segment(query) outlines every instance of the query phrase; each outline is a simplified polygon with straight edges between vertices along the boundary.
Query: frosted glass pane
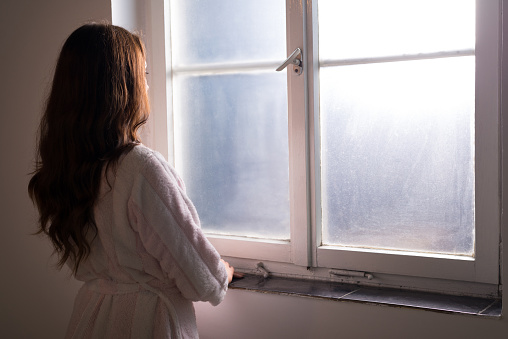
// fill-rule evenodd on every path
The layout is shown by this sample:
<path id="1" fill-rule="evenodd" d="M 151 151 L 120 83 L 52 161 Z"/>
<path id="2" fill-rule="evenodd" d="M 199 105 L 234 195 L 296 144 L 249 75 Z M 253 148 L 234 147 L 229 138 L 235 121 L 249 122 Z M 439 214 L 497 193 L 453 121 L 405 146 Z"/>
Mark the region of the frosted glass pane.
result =
<path id="1" fill-rule="evenodd" d="M 246 62 L 284 60 L 286 56 L 286 45 L 285 0 L 219 0 L 172 0 L 171 7 L 173 65 L 177 67 L 187 65 L 217 63 Z"/>
<path id="2" fill-rule="evenodd" d="M 471 56 L 428 60 L 322 68 L 320 72 L 321 81 L 322 181 L 323 243 L 346 246 L 472 255 L 474 250 L 474 142 L 475 58 Z"/>
<path id="3" fill-rule="evenodd" d="M 418 1 L 404 0 L 319 0 L 318 6 L 319 24 L 319 51 L 320 59 L 339 59 L 362 58 L 394 55 L 424 53 L 468 49 L 475 49 L 475 0 L 422 0 Z"/>
<path id="4" fill-rule="evenodd" d="M 202 227 L 206 232 L 277 239 L 289 239 L 288 151 L 286 73 L 271 70 L 266 72 L 200 76 L 178 75 L 174 81 L 175 133 L 175 162 L 187 186 L 188 194 L 196 206 L 202 222 Z"/>

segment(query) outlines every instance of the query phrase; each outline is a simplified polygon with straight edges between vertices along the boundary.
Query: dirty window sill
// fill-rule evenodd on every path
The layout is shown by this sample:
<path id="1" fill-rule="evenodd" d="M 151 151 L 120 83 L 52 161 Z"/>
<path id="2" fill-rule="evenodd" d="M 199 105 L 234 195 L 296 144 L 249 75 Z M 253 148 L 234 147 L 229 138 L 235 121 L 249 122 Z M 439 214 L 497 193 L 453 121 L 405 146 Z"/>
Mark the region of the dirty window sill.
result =
<path id="1" fill-rule="evenodd" d="M 260 276 L 247 274 L 242 279 L 234 279 L 230 285 L 231 289 L 245 290 L 261 292 L 321 298 L 339 301 L 345 301 L 356 302 L 422 309 L 439 312 L 475 315 L 487 317 L 500 317 L 502 309 L 501 300 L 493 298 L 483 298 L 464 296 L 445 295 L 427 292 L 409 291 L 384 288 L 384 289 L 322 281 L 274 277 L 264 278 Z"/>

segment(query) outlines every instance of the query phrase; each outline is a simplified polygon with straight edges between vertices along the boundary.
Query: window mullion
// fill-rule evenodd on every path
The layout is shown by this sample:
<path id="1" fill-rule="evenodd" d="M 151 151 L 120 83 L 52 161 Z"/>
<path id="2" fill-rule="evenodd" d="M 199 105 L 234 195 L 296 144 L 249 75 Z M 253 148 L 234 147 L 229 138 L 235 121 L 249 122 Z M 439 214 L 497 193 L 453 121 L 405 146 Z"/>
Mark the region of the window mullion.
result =
<path id="1" fill-rule="evenodd" d="M 288 88 L 289 167 L 291 224 L 291 238 L 292 248 L 291 255 L 293 263 L 303 266 L 311 266 L 309 226 L 310 228 L 310 217 L 308 179 L 308 153 L 307 132 L 308 128 L 305 89 L 306 83 L 305 79 L 307 72 L 305 68 L 307 55 L 303 54 L 304 69 L 302 75 L 297 75 L 291 66 L 287 70 Z M 305 51 L 304 40 L 305 27 L 304 18 L 304 4 L 302 0 L 286 0 L 287 48 L 288 55 L 298 48 Z"/>
<path id="2" fill-rule="evenodd" d="M 319 67 L 318 44 L 318 23 L 317 0 L 307 1 L 306 32 L 306 41 L 307 93 L 308 123 L 309 161 L 309 169 L 308 167 L 310 189 L 311 215 L 311 239 L 310 248 L 312 256 L 312 266 L 317 267 L 317 249 L 321 242 L 321 190 L 320 151 L 321 145 L 320 141 L 319 108 Z"/>
<path id="3" fill-rule="evenodd" d="M 475 49 L 465 49 L 463 50 L 456 50 L 428 53 L 406 54 L 363 58 L 341 59 L 320 60 L 319 65 L 321 67 L 327 67 L 340 66 L 353 65 L 368 64 L 388 62 L 410 61 L 415 60 L 419 60 L 443 58 L 466 56 L 475 56 Z"/>
<path id="4" fill-rule="evenodd" d="M 500 160 L 499 145 L 499 72 L 500 68 L 499 61 L 500 30 L 499 26 L 500 20 L 499 16 L 501 4 L 498 0 L 490 2 L 477 2 L 477 23 L 476 36 L 477 40 L 476 53 L 476 108 L 475 131 L 476 146 L 475 151 L 475 165 L 476 169 L 475 187 L 475 208 L 476 212 L 475 219 L 475 279 L 492 283 L 497 283 L 499 275 L 499 248 L 498 244 L 499 240 L 500 210 L 498 190 L 499 184 L 499 164 Z"/>

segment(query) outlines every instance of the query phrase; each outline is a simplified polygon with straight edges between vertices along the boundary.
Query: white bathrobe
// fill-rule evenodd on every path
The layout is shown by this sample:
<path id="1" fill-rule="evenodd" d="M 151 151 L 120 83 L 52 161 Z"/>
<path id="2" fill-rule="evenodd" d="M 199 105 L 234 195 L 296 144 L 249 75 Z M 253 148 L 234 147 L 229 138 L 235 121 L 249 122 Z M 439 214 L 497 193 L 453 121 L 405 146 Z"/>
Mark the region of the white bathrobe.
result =
<path id="1" fill-rule="evenodd" d="M 101 186 L 101 193 L 95 208 L 95 217 L 98 233 L 91 243 L 90 256 L 80 264 L 76 278 L 85 282 L 77 295 L 66 338 L 198 338 L 195 315 L 192 301 L 207 301 L 214 305 L 219 304 L 224 298 L 227 288 L 227 274 L 219 255 L 200 230 L 200 223 L 195 209 L 185 192 L 184 184 L 175 171 L 158 153 L 140 144 L 119 160 L 115 176 L 111 170 L 108 179 L 111 189 L 105 179 Z"/>

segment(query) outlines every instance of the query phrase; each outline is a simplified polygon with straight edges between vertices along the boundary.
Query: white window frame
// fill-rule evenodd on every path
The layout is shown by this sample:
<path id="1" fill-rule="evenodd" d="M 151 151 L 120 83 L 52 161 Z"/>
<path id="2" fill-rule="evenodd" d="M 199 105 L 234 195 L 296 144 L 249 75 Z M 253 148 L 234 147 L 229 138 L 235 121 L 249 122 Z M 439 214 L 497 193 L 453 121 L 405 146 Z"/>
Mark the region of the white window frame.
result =
<path id="1" fill-rule="evenodd" d="M 414 253 L 410 252 L 354 249 L 339 249 L 333 246 L 316 246 L 316 266 L 332 267 L 337 266 L 343 269 L 370 271 L 374 272 L 476 282 L 492 284 L 497 284 L 499 280 L 499 246 L 500 218 L 499 179 L 500 175 L 499 130 L 499 105 L 500 35 L 500 20 L 491 20 L 500 15 L 500 3 L 496 1 L 485 1 L 477 0 L 476 61 L 476 76 L 475 133 L 476 137 L 475 154 L 475 217 L 476 221 L 475 234 L 475 253 L 474 258 L 462 256 Z M 314 149 L 316 168 L 319 163 L 318 144 Z M 319 172 L 316 170 L 316 188 L 319 184 Z M 315 104 L 314 109 L 315 120 L 318 112 Z M 315 224 L 320 225 L 319 218 Z M 315 243 L 320 243 L 319 237 Z M 313 67 L 318 67 L 314 62 Z"/>
<path id="2" fill-rule="evenodd" d="M 219 252 L 240 270 L 254 270 L 257 262 L 262 261 L 267 269 L 277 275 L 317 278 L 384 286 L 404 286 L 410 288 L 433 290 L 455 293 L 494 295 L 499 289 L 500 203 L 500 134 L 499 130 L 500 94 L 500 58 L 501 0 L 486 1 L 477 0 L 477 42 L 475 55 L 477 63 L 475 137 L 476 190 L 475 195 L 476 216 L 475 249 L 474 258 L 448 255 L 434 255 L 397 251 L 364 250 L 321 245 L 319 226 L 321 224 L 319 198 L 320 194 L 319 139 L 315 137 L 319 132 L 318 67 L 317 48 L 317 30 L 306 30 L 317 22 L 317 1 L 286 0 L 286 18 L 287 32 L 298 32 L 302 34 L 288 34 L 287 45 L 288 54 L 298 47 L 303 50 L 304 72 L 302 77 L 288 71 L 289 178 L 290 182 L 291 241 L 262 240 L 239 237 L 210 235 L 209 239 Z M 174 164 L 172 122 L 171 55 L 166 51 L 170 43 L 170 0 L 151 0 L 150 5 L 150 21 L 146 37 L 149 54 L 149 64 L 152 111 L 150 130 L 151 146 L 166 156 L 169 162 Z M 369 281 L 347 276 L 340 278 L 330 275 L 329 269 L 353 270 L 372 273 L 375 278 Z"/>

